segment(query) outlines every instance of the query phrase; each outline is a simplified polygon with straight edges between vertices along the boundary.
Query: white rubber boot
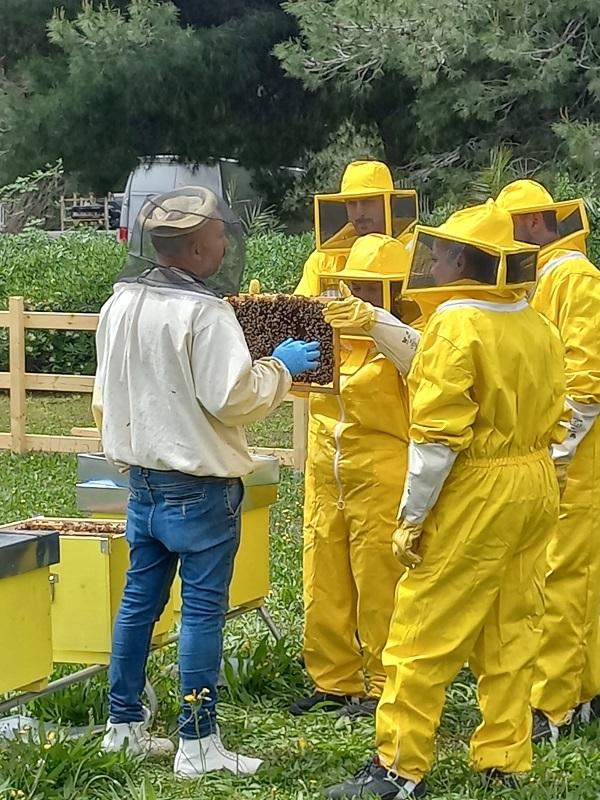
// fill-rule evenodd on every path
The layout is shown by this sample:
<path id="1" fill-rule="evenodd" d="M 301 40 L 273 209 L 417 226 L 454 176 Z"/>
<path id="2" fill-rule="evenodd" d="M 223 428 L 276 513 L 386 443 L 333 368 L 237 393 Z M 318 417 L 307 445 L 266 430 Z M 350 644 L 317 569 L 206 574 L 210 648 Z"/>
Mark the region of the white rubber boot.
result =
<path id="1" fill-rule="evenodd" d="M 176 750 L 170 739 L 151 736 L 148 732 L 151 716 L 149 710 L 144 707 L 144 720 L 140 722 L 122 723 L 115 723 L 107 722 L 106 729 L 101 748 L 105 752 L 110 753 L 125 750 L 130 757 L 158 757 L 170 755 Z"/>
<path id="2" fill-rule="evenodd" d="M 175 759 L 174 772 L 179 777 L 192 779 L 197 778 L 209 772 L 225 770 L 237 775 L 254 775 L 263 763 L 260 759 L 244 756 L 227 750 L 222 743 L 219 731 L 201 739 L 180 739 L 179 746 Z"/>

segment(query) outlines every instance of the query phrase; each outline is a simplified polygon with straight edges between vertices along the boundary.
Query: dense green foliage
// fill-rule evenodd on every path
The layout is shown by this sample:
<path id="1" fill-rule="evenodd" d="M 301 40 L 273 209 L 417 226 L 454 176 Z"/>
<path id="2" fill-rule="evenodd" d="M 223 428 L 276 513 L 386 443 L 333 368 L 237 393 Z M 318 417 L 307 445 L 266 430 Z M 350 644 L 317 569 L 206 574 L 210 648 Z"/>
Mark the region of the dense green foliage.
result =
<path id="1" fill-rule="evenodd" d="M 332 93 L 328 88 L 315 94 L 305 92 L 300 81 L 287 78 L 272 52 L 273 45 L 294 33 L 294 21 L 273 2 L 211 4 L 212 12 L 195 9 L 196 3 L 181 3 L 181 17 L 174 3 L 149 0 L 131 0 L 125 13 L 99 3 L 85 5 L 74 19 L 72 3 L 66 10 L 47 9 L 48 45 L 40 52 L 32 40 L 23 58 L 10 61 L 0 98 L 0 182 L 62 157 L 66 172 L 77 177 L 82 185 L 100 191 L 120 188 L 138 156 L 171 153 L 196 162 L 220 156 L 237 157 L 250 168 L 273 167 L 293 162 L 305 147 L 319 148 L 334 108 L 326 99 Z M 13 8 L 13 26 L 21 18 Z M 28 9 L 22 4 L 22 15 L 29 15 Z M 199 27 L 183 27 L 186 21 Z"/>
<path id="2" fill-rule="evenodd" d="M 27 309 L 39 311 L 96 312 L 111 293 L 113 281 L 124 258 L 124 248 L 111 236 L 88 232 L 67 235 L 56 239 L 49 238 L 45 233 L 34 230 L 17 236 L 5 235 L 0 237 L 0 304 L 5 307 L 9 296 L 24 296 Z M 26 335 L 26 369 L 33 372 L 94 374 L 95 369 L 95 350 L 93 334 L 73 331 L 28 331 Z M 0 369 L 7 369 L 7 330 L 0 328 Z"/>
<path id="3" fill-rule="evenodd" d="M 507 0 L 426 0 L 330 0 L 228 0 L 218 3 L 195 3 L 190 0 L 115 0 L 109 7 L 98 0 L 35 0 L 30 3 L 6 0 L 0 8 L 0 184 L 62 158 L 66 172 L 82 189 L 119 190 L 138 156 L 169 152 L 197 162 L 222 155 L 238 158 L 255 173 L 255 184 L 271 200 L 285 198 L 286 211 L 304 210 L 306 196 L 316 187 L 335 188 L 338 164 L 355 155 L 381 155 L 398 168 L 399 178 L 415 184 L 435 199 L 462 196 L 475 170 L 485 167 L 491 149 L 506 141 L 526 172 L 544 167 L 595 180 L 600 146 L 600 28 L 595 0 L 576 0 L 548 4 L 540 0 L 517 5 Z M 307 181 L 290 189 L 277 170 L 281 164 L 306 166 Z"/>
<path id="4" fill-rule="evenodd" d="M 303 264 L 314 246 L 314 241 L 311 234 L 304 234 L 293 236 L 277 233 L 266 233 L 251 237 L 247 242 L 245 279 L 243 289 L 251 278 L 258 278 L 264 291 L 292 292 L 300 277 Z"/>
<path id="5" fill-rule="evenodd" d="M 516 4 L 510 0 L 428 0 L 418 3 L 413 0 L 340 0 L 324 3 L 314 0 L 289 0 L 284 7 L 299 20 L 300 35 L 293 41 L 279 45 L 277 51 L 291 76 L 299 77 L 314 90 L 329 84 L 348 87 L 355 98 L 369 104 L 391 87 L 402 86 L 402 135 L 395 140 L 380 124 L 380 131 L 391 163 L 406 165 L 409 172 L 443 166 L 466 169 L 483 162 L 492 147 L 503 141 L 512 142 L 518 156 L 549 164 L 562 156 L 590 162 L 590 154 L 598 154 L 600 139 L 598 112 L 600 96 L 600 33 L 597 3 L 588 0 L 549 3 L 539 0 Z"/>

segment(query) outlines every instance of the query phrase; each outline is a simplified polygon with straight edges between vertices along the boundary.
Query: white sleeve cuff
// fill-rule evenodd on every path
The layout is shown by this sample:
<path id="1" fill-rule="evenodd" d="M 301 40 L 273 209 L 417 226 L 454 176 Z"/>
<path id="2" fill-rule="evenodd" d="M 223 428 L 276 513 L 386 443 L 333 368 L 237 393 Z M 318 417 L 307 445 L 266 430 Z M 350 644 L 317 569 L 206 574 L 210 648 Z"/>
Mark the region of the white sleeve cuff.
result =
<path id="1" fill-rule="evenodd" d="M 380 308 L 375 308 L 375 321 L 369 333 L 375 342 L 380 352 L 388 358 L 396 367 L 402 376 L 407 376 L 420 340 L 420 333 L 395 317 L 389 312 Z"/>
<path id="2" fill-rule="evenodd" d="M 572 460 L 578 447 L 593 426 L 600 412 L 600 404 L 582 404 L 567 396 L 565 403 L 572 413 L 570 420 L 560 424 L 567 428 L 567 437 L 559 444 L 553 444 L 551 450 L 553 460 L 567 463 Z"/>
<path id="3" fill-rule="evenodd" d="M 458 454 L 442 444 L 428 443 L 418 444 L 412 441 L 409 445 L 408 468 L 403 495 L 400 504 L 399 517 L 413 523 L 422 524 L 437 501 L 444 484 L 453 466 Z"/>

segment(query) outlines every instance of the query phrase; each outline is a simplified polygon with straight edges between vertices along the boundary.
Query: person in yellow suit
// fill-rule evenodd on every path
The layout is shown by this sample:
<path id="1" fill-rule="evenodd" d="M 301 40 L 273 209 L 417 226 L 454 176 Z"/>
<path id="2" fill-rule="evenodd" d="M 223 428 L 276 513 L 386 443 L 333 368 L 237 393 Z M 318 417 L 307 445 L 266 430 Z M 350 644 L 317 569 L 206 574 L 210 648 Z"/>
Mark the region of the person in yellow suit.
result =
<path id="1" fill-rule="evenodd" d="M 596 421 L 600 410 L 600 273 L 585 255 L 585 241 L 589 232 L 584 206 L 581 200 L 556 203 L 543 186 L 531 180 L 519 180 L 502 189 L 497 201 L 513 217 L 515 238 L 541 246 L 538 264 L 538 282 L 530 301 L 532 306 L 557 326 L 566 348 L 567 404 L 572 413 L 568 439 L 554 451 L 554 458 L 566 468 L 566 487 L 562 496 L 560 518 L 548 551 L 548 573 L 546 581 L 544 629 L 532 696 L 535 740 L 555 740 L 561 731 L 568 730 L 576 707 L 582 703 L 579 716 L 583 721 L 600 716 L 600 647 L 598 624 L 600 612 L 600 424 Z"/>
<path id="2" fill-rule="evenodd" d="M 444 704 L 445 690 L 467 659 L 477 678 L 477 690 L 483 721 L 471 739 L 471 763 L 487 785 L 497 782 L 510 786 L 517 782 L 515 775 L 532 767 L 530 694 L 540 633 L 545 553 L 549 529 L 558 517 L 559 491 L 549 449 L 560 438 L 565 389 L 562 345 L 555 329 L 527 305 L 525 293 L 535 279 L 536 248 L 514 242 L 511 217 L 492 202 L 456 213 L 440 228 L 418 227 L 406 288 L 408 297 L 436 297 L 439 306 L 426 323 L 408 379 L 411 398 L 409 464 L 392 550 L 409 569 L 398 585 L 389 636 L 383 657 L 387 678 L 376 716 L 377 757 L 352 778 L 327 790 L 328 798 L 417 798 L 426 795 L 425 778 L 433 762 L 436 732 Z M 353 319 L 366 318 L 356 297 Z"/>
<path id="3" fill-rule="evenodd" d="M 397 238 L 413 226 L 417 218 L 417 198 L 415 190 L 395 190 L 391 173 L 386 164 L 378 161 L 354 161 L 345 168 L 339 194 L 315 195 L 315 223 L 317 248 L 309 257 L 304 266 L 303 275 L 294 293 L 307 296 L 316 296 L 319 291 L 319 276 L 326 273 L 334 273 L 343 269 L 351 247 L 357 238 L 372 233 L 386 234 Z"/>
<path id="4" fill-rule="evenodd" d="M 341 389 L 339 395 L 312 394 L 310 400 L 310 424 L 305 481 L 304 530 L 304 592 L 305 614 L 304 655 L 306 668 L 316 687 L 314 694 L 296 701 L 289 709 L 294 716 L 317 710 L 339 711 L 350 716 L 373 715 L 385 680 L 381 656 L 387 637 L 395 587 L 403 568 L 389 553 L 406 466 L 408 439 L 408 390 L 397 365 L 380 353 L 373 340 L 358 331 L 358 338 L 341 333 Z M 376 302 L 383 304 L 382 279 L 397 289 L 408 261 L 408 251 L 399 241 L 381 234 L 368 234 L 358 239 L 352 247 L 345 267 L 332 282 L 338 290 L 339 278 L 349 282 L 356 291 L 374 291 Z M 384 338 L 411 330 L 380 308 Z M 320 294 L 331 281 L 327 272 L 316 292 Z M 413 353 L 417 343 L 413 335 L 409 342 Z"/>

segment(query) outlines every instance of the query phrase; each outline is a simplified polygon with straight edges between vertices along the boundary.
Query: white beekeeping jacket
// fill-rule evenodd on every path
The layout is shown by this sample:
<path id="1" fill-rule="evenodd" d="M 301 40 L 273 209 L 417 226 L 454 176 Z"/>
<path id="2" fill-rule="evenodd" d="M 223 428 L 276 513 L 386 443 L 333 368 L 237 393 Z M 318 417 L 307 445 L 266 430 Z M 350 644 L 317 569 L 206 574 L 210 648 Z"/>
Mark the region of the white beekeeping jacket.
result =
<path id="1" fill-rule="evenodd" d="M 197 476 L 240 477 L 253 470 L 243 425 L 265 418 L 283 399 L 291 388 L 291 375 L 278 359 L 264 358 L 252 363 L 242 330 L 227 302 L 210 295 L 170 288 L 160 288 L 134 283 L 117 285 L 113 295 L 102 308 L 96 337 L 98 364 L 93 404 L 96 419 L 101 422 L 101 432 L 105 455 L 114 463 L 160 470 L 175 470 Z"/>

